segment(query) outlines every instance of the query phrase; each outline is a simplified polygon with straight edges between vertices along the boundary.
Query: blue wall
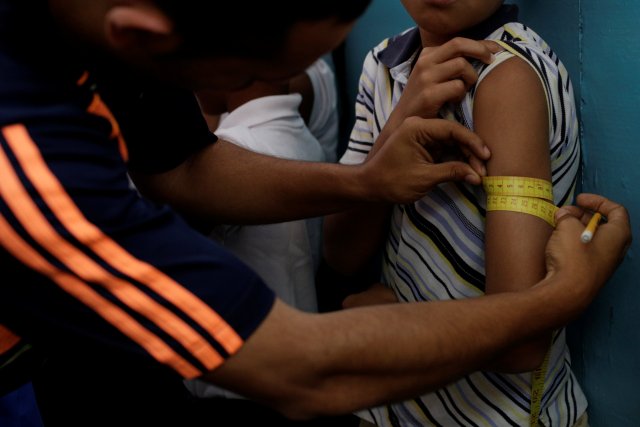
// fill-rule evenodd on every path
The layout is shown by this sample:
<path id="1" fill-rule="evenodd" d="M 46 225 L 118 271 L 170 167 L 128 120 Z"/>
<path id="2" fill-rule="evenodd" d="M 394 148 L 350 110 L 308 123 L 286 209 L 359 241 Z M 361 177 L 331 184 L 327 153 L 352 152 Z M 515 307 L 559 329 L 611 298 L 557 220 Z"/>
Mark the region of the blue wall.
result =
<path id="1" fill-rule="evenodd" d="M 640 88 L 640 3 L 636 0 L 512 0 L 521 6 L 521 18 L 547 40 L 562 59 L 571 74 L 580 109 L 584 155 L 582 191 L 602 194 L 627 206 L 631 215 L 635 241 L 622 265 L 590 308 L 569 329 L 574 368 L 590 402 L 591 427 L 635 427 L 640 425 L 640 294 L 639 279 L 633 274 L 640 274 L 638 217 L 640 210 Z M 384 38 L 405 29 L 412 24 L 398 0 L 374 0 L 371 7 L 354 29 L 346 44 L 348 83 L 352 103 L 364 56 L 368 50 Z"/>

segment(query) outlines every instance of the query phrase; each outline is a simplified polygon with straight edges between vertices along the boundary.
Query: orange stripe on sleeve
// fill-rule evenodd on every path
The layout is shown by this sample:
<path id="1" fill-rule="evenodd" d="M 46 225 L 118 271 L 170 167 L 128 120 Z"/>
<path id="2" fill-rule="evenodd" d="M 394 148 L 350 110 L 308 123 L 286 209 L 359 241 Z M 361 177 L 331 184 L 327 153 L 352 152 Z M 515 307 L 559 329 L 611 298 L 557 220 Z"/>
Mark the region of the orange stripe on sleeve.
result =
<path id="1" fill-rule="evenodd" d="M 10 330 L 2 325 L 0 325 L 0 355 L 8 351 L 21 341 L 21 338 L 12 333 Z"/>
<path id="2" fill-rule="evenodd" d="M 77 81 L 77 83 L 76 81 L 77 86 L 81 86 L 85 84 L 88 81 L 89 77 L 90 76 L 88 71 L 84 71 L 83 73 Z"/>
<path id="3" fill-rule="evenodd" d="M 27 232 L 41 245 L 85 281 L 101 284 L 123 302 L 152 321 L 179 342 L 209 369 L 222 364 L 222 358 L 211 345 L 190 326 L 175 314 L 155 301 L 135 286 L 130 283 L 111 274 L 90 258 L 61 237 L 41 213 L 20 182 L 4 152 L 0 149 L 0 173 L 3 178 L 0 182 L 0 189 L 6 202 Z"/>
<path id="4" fill-rule="evenodd" d="M 186 360 L 173 351 L 174 350 L 152 333 L 146 329 L 127 313 L 101 296 L 87 285 L 75 277 L 56 268 L 45 260 L 41 255 L 27 244 L 11 227 L 1 215 L 0 218 L 0 243 L 16 258 L 29 267 L 53 280 L 57 285 L 95 311 L 124 334 L 142 347 L 153 357 L 160 362 L 171 367 L 186 379 L 199 377 L 202 373 Z"/>
<path id="5" fill-rule="evenodd" d="M 104 118 L 110 123 L 112 130 L 110 137 L 118 139 L 120 154 L 124 161 L 128 161 L 129 156 L 125 141 L 122 135 L 120 127 L 117 121 L 107 106 L 98 94 L 94 94 L 92 101 L 86 111 L 90 113 Z"/>
<path id="6" fill-rule="evenodd" d="M 241 347 L 243 340 L 214 310 L 189 291 L 162 272 L 149 264 L 136 258 L 121 247 L 85 218 L 53 174 L 50 171 L 24 126 L 16 125 L 3 129 L 4 135 L 29 178 L 61 222 L 77 239 L 114 267 L 130 277 L 147 286 L 180 309 L 207 331 L 232 355 Z"/>

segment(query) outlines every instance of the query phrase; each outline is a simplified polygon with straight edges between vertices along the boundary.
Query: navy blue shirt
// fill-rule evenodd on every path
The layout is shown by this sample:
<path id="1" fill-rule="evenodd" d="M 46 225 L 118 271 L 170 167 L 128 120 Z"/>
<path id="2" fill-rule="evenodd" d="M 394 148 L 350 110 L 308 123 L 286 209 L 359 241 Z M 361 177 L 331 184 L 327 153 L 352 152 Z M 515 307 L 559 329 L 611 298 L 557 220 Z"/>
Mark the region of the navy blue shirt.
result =
<path id="1" fill-rule="evenodd" d="M 140 197 L 127 179 L 130 168 L 149 173 L 169 170 L 200 149 L 216 141 L 208 130 L 191 92 L 159 83 L 132 78 L 116 66 L 105 73 L 105 64 L 71 49 L 50 18 L 46 0 L 0 0 L 0 263 L 5 278 L 0 289 L 0 324 L 46 351 L 78 352 L 164 366 L 188 379 L 219 366 L 231 354 L 237 351 L 270 311 L 276 297 L 255 273 L 218 245 L 194 230 L 169 208 Z"/>

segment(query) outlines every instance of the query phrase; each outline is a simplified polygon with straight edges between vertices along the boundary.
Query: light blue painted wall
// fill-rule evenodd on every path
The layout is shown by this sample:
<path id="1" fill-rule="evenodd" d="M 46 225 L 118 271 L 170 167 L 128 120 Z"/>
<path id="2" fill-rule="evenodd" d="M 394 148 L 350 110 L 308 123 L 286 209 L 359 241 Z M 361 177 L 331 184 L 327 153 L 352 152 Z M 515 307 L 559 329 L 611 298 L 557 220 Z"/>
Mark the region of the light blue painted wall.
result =
<path id="1" fill-rule="evenodd" d="M 636 427 L 640 425 L 640 287 L 639 230 L 640 214 L 640 74 L 640 0 L 512 0 L 521 6 L 521 18 L 550 43 L 569 69 L 580 106 L 584 160 L 582 190 L 602 194 L 627 206 L 631 215 L 633 231 L 636 239 L 621 266 L 591 307 L 569 329 L 575 370 L 590 402 L 591 427 Z M 374 0 L 368 11 L 354 29 L 346 44 L 349 94 L 352 103 L 363 58 L 367 51 L 381 40 L 410 26 L 411 22 L 398 0 Z"/>
<path id="2" fill-rule="evenodd" d="M 638 80 L 640 69 L 640 2 L 633 0 L 621 1 L 581 0 L 582 118 L 585 151 L 583 187 L 585 191 L 601 193 L 626 205 L 630 211 L 635 239 L 640 237 L 638 225 L 640 210 L 640 145 L 638 141 L 640 133 L 640 84 Z M 584 371 L 583 381 L 593 402 L 594 426 L 640 426 L 640 315 L 640 301 L 638 245 L 636 241 L 619 271 L 591 309 L 584 315 L 581 344 Z"/>

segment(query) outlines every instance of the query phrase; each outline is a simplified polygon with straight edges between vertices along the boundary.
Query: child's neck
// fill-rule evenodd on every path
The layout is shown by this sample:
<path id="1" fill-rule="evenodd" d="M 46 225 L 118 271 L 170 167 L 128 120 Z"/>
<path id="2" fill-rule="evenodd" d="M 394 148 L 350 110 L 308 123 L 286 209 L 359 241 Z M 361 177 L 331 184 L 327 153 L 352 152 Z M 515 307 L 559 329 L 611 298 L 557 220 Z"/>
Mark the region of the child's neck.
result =
<path id="1" fill-rule="evenodd" d="M 434 47 L 439 46 L 445 43 L 455 37 L 455 35 L 443 35 L 430 33 L 420 29 L 420 33 L 422 45 L 422 47 Z"/>

